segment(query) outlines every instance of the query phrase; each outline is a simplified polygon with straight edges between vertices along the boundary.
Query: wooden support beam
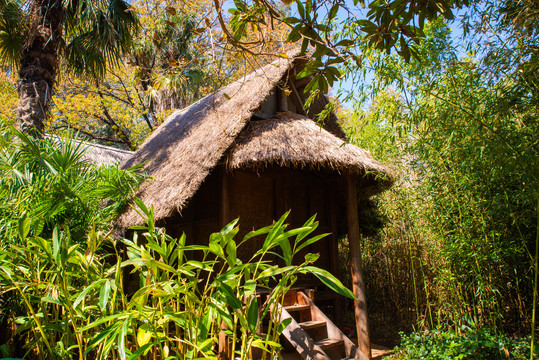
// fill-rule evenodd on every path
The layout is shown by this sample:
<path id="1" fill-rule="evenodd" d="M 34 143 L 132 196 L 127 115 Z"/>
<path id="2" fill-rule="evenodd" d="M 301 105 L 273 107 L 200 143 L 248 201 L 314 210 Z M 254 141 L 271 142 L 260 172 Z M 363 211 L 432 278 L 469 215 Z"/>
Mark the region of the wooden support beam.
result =
<path id="1" fill-rule="evenodd" d="M 354 305 L 356 322 L 356 326 L 359 350 L 370 359 L 372 358 L 371 353 L 370 335 L 369 331 L 365 290 L 362 271 L 361 248 L 360 240 L 359 219 L 357 204 L 357 199 L 355 177 L 351 174 L 347 174 L 347 193 L 346 198 L 349 246 L 351 266 L 352 283 L 353 291 L 358 300 L 354 301 Z"/>
<path id="2" fill-rule="evenodd" d="M 306 115 L 304 110 L 303 107 L 303 101 L 297 89 L 294 84 L 294 82 L 290 79 L 289 78 L 288 85 L 290 87 L 291 93 L 291 99 L 293 103 L 296 108 L 297 113 L 302 115 Z"/>
<path id="3" fill-rule="evenodd" d="M 230 186 L 230 174 L 224 165 L 222 171 L 221 194 L 220 224 L 221 229 L 231 221 L 231 209 Z M 225 332 L 228 328 L 224 321 L 221 324 L 221 329 L 219 333 L 218 347 L 219 359 L 222 360 L 229 360 L 233 358 L 233 356 L 229 337 L 227 336 Z"/>
<path id="4" fill-rule="evenodd" d="M 281 85 L 277 87 L 277 106 L 278 112 L 284 112 L 288 111 L 288 98 L 283 88 L 284 88 L 284 84 L 281 83 Z"/>

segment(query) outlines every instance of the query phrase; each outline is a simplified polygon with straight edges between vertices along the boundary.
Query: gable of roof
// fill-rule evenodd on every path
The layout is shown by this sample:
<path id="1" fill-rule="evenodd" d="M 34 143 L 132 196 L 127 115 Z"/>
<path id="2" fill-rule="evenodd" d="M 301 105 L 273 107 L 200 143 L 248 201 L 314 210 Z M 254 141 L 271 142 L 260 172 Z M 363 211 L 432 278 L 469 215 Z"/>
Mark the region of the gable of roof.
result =
<path id="1" fill-rule="evenodd" d="M 154 132 L 141 146 L 128 161 L 123 164 L 123 168 L 146 162 L 144 169 L 153 178 L 141 184 L 137 195 L 147 206 L 155 205 L 155 221 L 171 216 L 176 211 L 182 208 L 193 195 L 252 116 L 292 65 L 293 59 L 281 58 L 204 98 L 184 109 L 175 112 L 162 124 Z M 132 209 L 129 209 L 117 219 L 120 226 L 126 227 L 142 223 L 143 219 Z"/>
<path id="2" fill-rule="evenodd" d="M 265 167 L 277 166 L 318 171 L 324 170 L 341 174 L 346 173 L 356 174 L 362 183 L 363 192 L 372 195 L 391 185 L 393 176 L 392 172 L 373 158 L 369 152 L 345 141 L 320 126 L 313 120 L 305 116 L 290 112 L 278 113 L 275 119 L 251 121 L 242 131 L 227 154 L 226 164 L 229 169 L 249 169 L 258 170 Z"/>
<path id="3" fill-rule="evenodd" d="M 157 221 L 170 216 L 183 208 L 196 192 L 204 180 L 228 150 L 232 168 L 257 166 L 252 156 L 256 149 L 265 148 L 266 153 L 260 159 L 268 163 L 285 164 L 305 164 L 312 168 L 321 167 L 339 171 L 346 169 L 362 175 L 369 171 L 375 171 L 382 174 L 389 174 L 389 170 L 378 163 L 365 151 L 352 145 L 344 144 L 344 134 L 337 123 L 334 113 L 324 125 L 325 130 L 307 117 L 287 112 L 282 119 L 269 122 L 262 120 L 251 121 L 249 126 L 261 130 L 244 136 L 239 136 L 254 115 L 259 113 L 262 106 L 281 82 L 286 86 L 291 84 L 297 66 L 301 67 L 301 61 L 293 58 L 280 58 L 184 109 L 175 112 L 162 124 L 151 135 L 123 165 L 124 169 L 145 162 L 144 169 L 151 179 L 142 183 L 136 195 L 148 206 L 154 206 L 154 220 Z M 141 225 L 144 220 L 131 207 L 117 219 L 118 225 L 124 228 L 135 225 Z M 286 147 L 292 140 L 296 141 L 296 150 L 310 152 L 308 142 L 315 142 L 314 150 L 321 154 L 305 154 L 305 158 L 293 157 L 290 152 L 295 150 Z M 315 105 L 323 108 L 328 99 L 321 94 L 315 101 Z M 269 147 L 277 149 L 274 153 L 268 152 Z M 295 139 L 291 139 L 292 133 L 299 136 Z M 374 182 L 381 186 L 384 180 Z M 272 136 L 263 136 L 264 131 Z M 273 135 L 275 144 L 271 145 Z M 308 114 L 313 117 L 312 110 Z M 314 139 L 308 139 L 312 134 Z"/>

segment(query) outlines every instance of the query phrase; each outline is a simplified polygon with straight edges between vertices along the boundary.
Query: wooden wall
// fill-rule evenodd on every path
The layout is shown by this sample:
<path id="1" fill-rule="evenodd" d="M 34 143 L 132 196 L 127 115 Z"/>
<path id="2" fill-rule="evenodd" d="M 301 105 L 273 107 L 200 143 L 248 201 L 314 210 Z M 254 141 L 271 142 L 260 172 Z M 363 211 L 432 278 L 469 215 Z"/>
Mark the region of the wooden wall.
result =
<path id="1" fill-rule="evenodd" d="M 300 227 L 311 215 L 316 214 L 319 225 L 316 233 L 334 233 L 306 249 L 302 255 L 308 252 L 320 253 L 317 265 L 337 274 L 338 268 L 337 248 L 336 243 L 340 219 L 345 219 L 344 186 L 344 179 L 338 175 L 321 172 L 311 172 L 275 167 L 261 170 L 257 172 L 249 170 L 237 170 L 226 173 L 222 165 L 210 174 L 187 206 L 181 213 L 167 219 L 163 223 L 170 235 L 179 236 L 185 231 L 189 243 L 207 244 L 210 233 L 220 230 L 224 223 L 239 217 L 240 231 L 237 236 L 238 240 L 250 231 L 269 225 L 276 219 L 280 218 L 286 211 L 291 210 L 288 220 L 289 227 Z M 255 240 L 238 252 L 239 257 L 246 260 L 261 247 L 264 239 L 260 238 Z M 227 210 L 228 221 L 222 219 L 223 176 L 228 176 L 227 187 L 229 203 Z"/>

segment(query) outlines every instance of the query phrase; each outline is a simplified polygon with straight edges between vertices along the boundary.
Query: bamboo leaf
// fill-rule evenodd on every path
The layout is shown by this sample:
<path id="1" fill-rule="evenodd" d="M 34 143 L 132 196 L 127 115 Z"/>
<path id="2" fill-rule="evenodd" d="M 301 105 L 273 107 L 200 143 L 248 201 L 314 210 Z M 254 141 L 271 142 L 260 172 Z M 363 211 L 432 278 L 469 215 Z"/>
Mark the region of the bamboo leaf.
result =
<path id="1" fill-rule="evenodd" d="M 329 235 L 329 233 L 323 233 L 325 234 L 321 234 L 308 239 L 301 243 L 301 245 L 297 246 L 296 250 L 294 251 L 298 252 L 302 249 L 312 244 Z"/>
<path id="2" fill-rule="evenodd" d="M 106 280 L 108 281 L 105 281 L 100 290 L 99 303 L 99 308 L 103 311 L 104 311 L 108 303 L 110 295 L 111 289 L 111 284 L 110 280 Z"/>
<path id="3" fill-rule="evenodd" d="M 256 329 L 258 321 L 259 310 L 258 301 L 256 297 L 252 297 L 250 305 L 248 311 L 247 317 L 247 321 L 250 329 L 254 332 Z"/>
<path id="4" fill-rule="evenodd" d="M 219 291 L 222 292 L 226 299 L 229 306 L 230 306 L 235 310 L 239 309 L 243 306 L 242 305 L 241 301 L 237 298 L 232 289 L 232 288 L 225 283 L 221 282 L 220 284 Z"/>
<path id="5" fill-rule="evenodd" d="M 124 320 L 124 321 L 118 335 L 118 351 L 121 359 L 124 360 L 126 359 L 126 345 L 125 341 L 127 337 L 130 321 L 129 317 L 128 319 Z"/>
<path id="6" fill-rule="evenodd" d="M 134 360 L 138 358 L 142 355 L 153 346 L 157 344 L 157 342 L 150 342 L 152 343 L 147 343 L 144 345 L 140 347 L 128 357 L 128 360 Z"/>
<path id="7" fill-rule="evenodd" d="M 107 322 L 114 320 L 121 320 L 126 318 L 129 317 L 129 313 L 118 313 L 120 314 L 115 314 L 104 317 L 99 319 L 94 322 L 87 325 L 80 329 L 79 328 L 79 332 L 87 331 L 88 330 Z"/>
<path id="8" fill-rule="evenodd" d="M 227 256 L 226 260 L 231 267 L 235 265 L 236 263 L 237 256 L 236 255 L 236 244 L 234 240 L 232 238 L 228 243 L 226 247 Z"/>
<path id="9" fill-rule="evenodd" d="M 356 296 L 348 289 L 333 275 L 327 271 L 313 266 L 307 266 L 302 268 L 300 272 L 306 274 L 313 274 L 329 288 L 334 291 L 341 295 L 345 296 L 351 299 L 357 300 Z"/>
<path id="10" fill-rule="evenodd" d="M 58 261 L 58 257 L 60 249 L 60 239 L 59 230 L 58 226 L 55 226 L 53 230 L 52 238 L 52 242 L 53 258 L 57 263 Z"/>

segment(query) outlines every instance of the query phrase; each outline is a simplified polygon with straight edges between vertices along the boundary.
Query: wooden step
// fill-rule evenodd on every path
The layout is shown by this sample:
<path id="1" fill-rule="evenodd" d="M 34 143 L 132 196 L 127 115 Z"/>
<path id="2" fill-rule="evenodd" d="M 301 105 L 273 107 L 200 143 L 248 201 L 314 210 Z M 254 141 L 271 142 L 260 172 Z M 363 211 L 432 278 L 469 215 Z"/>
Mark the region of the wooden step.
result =
<path id="1" fill-rule="evenodd" d="M 296 305 L 290 305 L 282 307 L 288 312 L 301 311 L 302 311 L 310 309 L 310 305 L 302 304 L 294 304 Z"/>
<path id="2" fill-rule="evenodd" d="M 326 322 L 324 321 L 307 321 L 299 323 L 300 327 L 304 329 L 305 330 L 322 327 L 326 326 Z"/>
<path id="3" fill-rule="evenodd" d="M 324 350 L 325 350 L 340 346 L 344 344 L 344 340 L 332 339 L 327 338 L 327 339 L 320 340 L 315 342 L 316 346 L 317 345 Z"/>

